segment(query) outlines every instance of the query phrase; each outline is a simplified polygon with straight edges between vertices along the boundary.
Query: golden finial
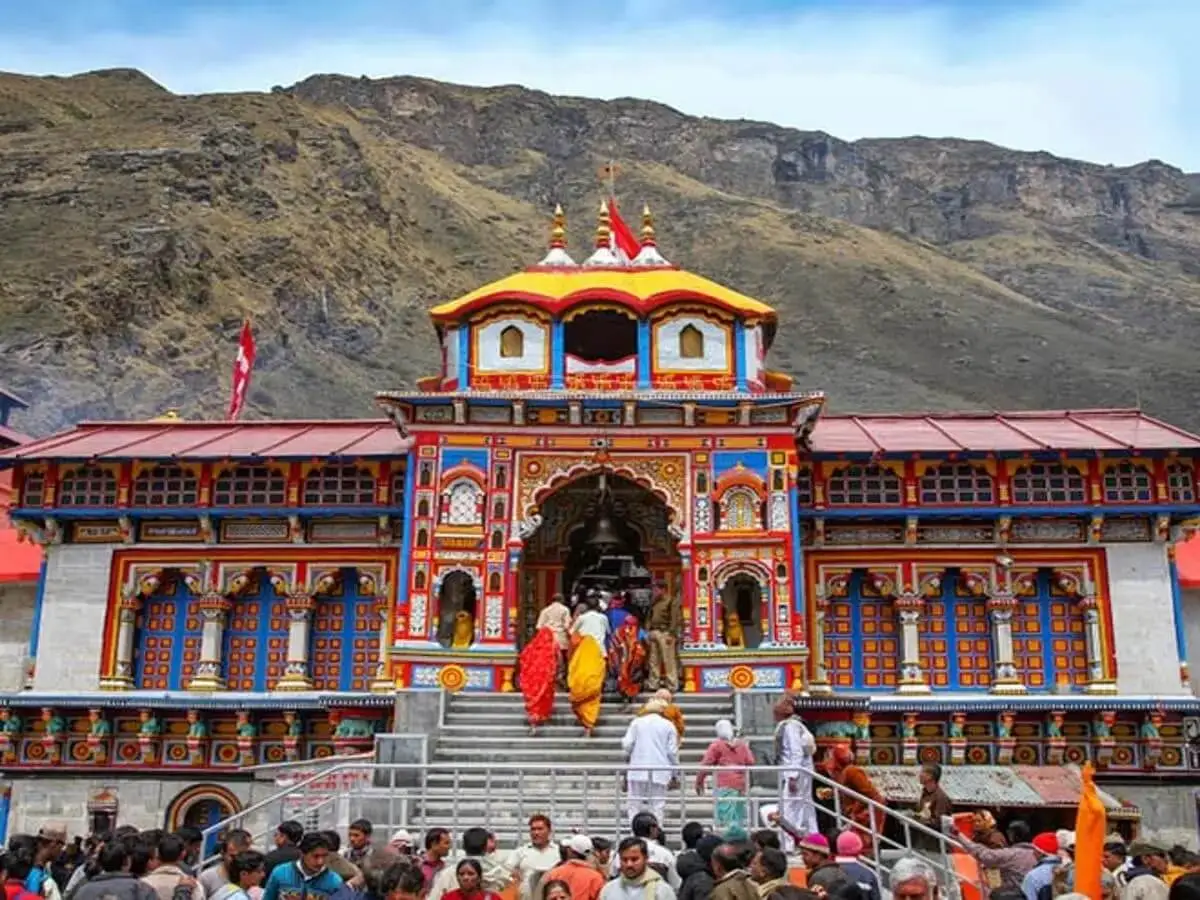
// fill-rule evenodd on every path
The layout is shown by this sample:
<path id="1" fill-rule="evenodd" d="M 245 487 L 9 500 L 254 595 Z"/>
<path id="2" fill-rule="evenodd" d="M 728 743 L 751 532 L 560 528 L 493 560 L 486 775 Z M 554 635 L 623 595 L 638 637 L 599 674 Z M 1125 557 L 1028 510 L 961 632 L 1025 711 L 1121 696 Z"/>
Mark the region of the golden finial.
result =
<path id="1" fill-rule="evenodd" d="M 600 204 L 596 236 L 596 248 L 610 247 L 611 225 L 610 214 L 608 204 L 606 200 L 602 200 Z"/>
<path id="2" fill-rule="evenodd" d="M 182 420 L 178 408 L 171 407 L 153 420 L 162 422 L 169 421 L 177 421 Z"/>
<path id="3" fill-rule="evenodd" d="M 641 240 L 642 246 L 654 246 L 656 242 L 653 216 L 647 203 L 643 206 L 642 217 Z"/>
<path id="4" fill-rule="evenodd" d="M 556 204 L 552 224 L 550 247 L 552 249 L 561 249 L 566 247 L 566 219 L 564 211 L 561 204 Z"/>

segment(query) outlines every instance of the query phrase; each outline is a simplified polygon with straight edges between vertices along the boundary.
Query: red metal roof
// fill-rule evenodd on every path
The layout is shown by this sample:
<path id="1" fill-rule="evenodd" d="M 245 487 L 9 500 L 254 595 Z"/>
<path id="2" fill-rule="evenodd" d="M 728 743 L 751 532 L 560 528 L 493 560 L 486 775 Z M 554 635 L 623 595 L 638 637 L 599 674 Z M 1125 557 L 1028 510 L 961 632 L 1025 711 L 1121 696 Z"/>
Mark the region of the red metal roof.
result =
<path id="1" fill-rule="evenodd" d="M 16 445 L 31 442 L 33 438 L 6 426 L 0 424 L 0 449 Z"/>
<path id="2" fill-rule="evenodd" d="M 986 413 L 944 413 L 881 415 L 824 415 L 818 420 L 811 439 L 814 453 L 937 453 L 975 451 L 1007 452 L 1172 450 L 1200 449 L 1200 437 L 1145 415 L 1137 410 L 1049 411 Z"/>
<path id="3" fill-rule="evenodd" d="M 321 458 L 331 456 L 361 457 L 394 456 L 407 452 L 409 442 L 400 438 L 395 427 L 388 419 L 373 420 L 273 421 L 232 423 L 228 422 L 172 420 L 138 422 L 85 422 L 66 432 L 1 452 L 0 462 L 24 459 L 91 459 L 95 458 L 146 459 L 185 458 L 190 459 L 217 459 L 263 457 Z"/>
<path id="4" fill-rule="evenodd" d="M 869 453 L 907 454 L 920 453 L 984 452 L 1200 450 L 1200 437 L 1131 410 L 1048 411 L 1047 412 L 830 415 L 820 418 L 811 439 L 815 454 Z M 401 439 L 388 419 L 370 420 L 285 420 L 233 423 L 218 421 L 159 420 L 136 422 L 85 422 L 70 431 L 0 452 L 0 461 L 25 459 L 158 458 L 221 459 L 275 456 L 297 458 L 390 456 L 405 453 L 410 443 Z"/>
<path id="5" fill-rule="evenodd" d="M 39 578 L 42 559 L 42 548 L 36 544 L 20 541 L 18 533 L 11 525 L 8 514 L 12 498 L 11 472 L 0 472 L 0 583 L 25 582 L 35 581 Z"/>

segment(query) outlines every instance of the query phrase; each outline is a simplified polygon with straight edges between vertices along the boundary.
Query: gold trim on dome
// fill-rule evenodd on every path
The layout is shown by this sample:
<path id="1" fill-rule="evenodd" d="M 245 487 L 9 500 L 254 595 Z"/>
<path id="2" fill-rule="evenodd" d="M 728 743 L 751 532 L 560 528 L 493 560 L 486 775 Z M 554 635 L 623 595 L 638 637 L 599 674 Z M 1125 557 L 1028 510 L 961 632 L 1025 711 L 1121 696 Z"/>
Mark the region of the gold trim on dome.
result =
<path id="1" fill-rule="evenodd" d="M 593 303 L 587 302 L 574 307 L 562 316 L 562 322 L 566 324 L 588 313 L 600 311 L 609 311 L 617 313 L 634 321 L 638 319 L 636 312 L 628 307 L 612 301 L 598 301 Z"/>

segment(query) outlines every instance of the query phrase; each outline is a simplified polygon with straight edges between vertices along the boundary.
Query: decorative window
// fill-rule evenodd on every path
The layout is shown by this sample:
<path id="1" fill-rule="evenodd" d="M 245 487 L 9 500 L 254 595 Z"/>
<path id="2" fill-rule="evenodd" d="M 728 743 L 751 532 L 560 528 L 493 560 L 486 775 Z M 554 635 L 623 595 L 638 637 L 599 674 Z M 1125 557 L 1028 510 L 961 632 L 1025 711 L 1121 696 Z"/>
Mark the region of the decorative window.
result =
<path id="1" fill-rule="evenodd" d="M 1067 467 L 1060 463 L 1034 463 L 1021 468 L 1015 473 L 1012 480 L 1014 501 L 1020 503 L 1082 503 L 1086 501 L 1086 488 L 1084 479 L 1076 469 Z"/>
<path id="2" fill-rule="evenodd" d="M 704 337 L 701 331 L 693 325 L 687 324 L 679 331 L 679 356 L 684 359 L 704 359 Z"/>
<path id="3" fill-rule="evenodd" d="M 193 473 L 176 464 L 160 464 L 140 473 L 134 482 L 132 494 L 132 505 L 136 507 L 165 507 L 194 505 L 198 502 L 199 492 L 198 480 Z"/>
<path id="4" fill-rule="evenodd" d="M 921 502 L 928 504 L 985 504 L 994 502 L 993 480 L 986 470 L 966 462 L 956 463 L 945 463 L 927 470 L 921 480 L 920 487 Z"/>
<path id="5" fill-rule="evenodd" d="M 900 478 L 892 471 L 881 466 L 873 465 L 851 465 L 834 471 L 829 480 L 828 491 L 828 501 L 830 505 L 897 505 L 901 503 L 902 487 Z"/>
<path id="6" fill-rule="evenodd" d="M 1153 479 L 1151 473 L 1143 466 L 1126 461 L 1108 468 L 1103 477 L 1105 502 L 1150 502 L 1153 497 Z"/>
<path id="7" fill-rule="evenodd" d="M 491 592 L 499 592 L 501 589 L 501 577 L 499 572 L 493 572 L 489 574 L 488 591 Z"/>
<path id="8" fill-rule="evenodd" d="M 507 466 L 497 466 L 494 473 L 494 488 L 501 490 L 507 489 Z"/>
<path id="9" fill-rule="evenodd" d="M 117 478 L 111 470 L 96 465 L 85 465 L 67 472 L 61 480 L 59 495 L 59 505 L 65 507 L 91 507 L 112 506 L 116 504 L 118 495 L 118 487 Z"/>
<path id="10" fill-rule="evenodd" d="M 751 489 L 744 487 L 734 487 L 726 491 L 721 497 L 720 504 L 719 531 L 747 531 L 760 530 L 762 526 L 762 504 L 759 498 Z"/>
<path id="11" fill-rule="evenodd" d="M 926 599 L 921 622 L 919 645 L 920 656 L 933 689 L 960 690 L 987 689 L 991 683 L 991 630 L 985 600 L 972 597 L 938 597 Z"/>
<path id="12" fill-rule="evenodd" d="M 430 513 L 430 504 L 428 498 L 423 497 L 418 500 L 416 511 L 417 517 L 427 517 Z"/>
<path id="13" fill-rule="evenodd" d="M 153 594 L 144 598 L 138 618 L 134 681 L 137 688 L 147 690 L 183 690 L 190 679 L 199 660 L 202 626 L 202 619 L 191 606 L 191 595 L 180 581 L 170 581 Z"/>
<path id="14" fill-rule="evenodd" d="M 497 497 L 494 501 L 492 515 L 494 519 L 502 520 L 505 515 L 505 500 L 501 497 Z"/>
<path id="15" fill-rule="evenodd" d="M 524 355 L 524 336 L 520 328 L 514 325 L 509 325 L 500 332 L 500 358 L 521 359 Z"/>
<path id="16" fill-rule="evenodd" d="M 45 496 L 45 473 L 41 471 L 29 471 L 24 476 L 21 497 L 21 505 L 25 507 L 39 507 L 44 504 Z"/>
<path id="17" fill-rule="evenodd" d="M 405 491 L 406 487 L 406 472 L 403 466 L 392 474 L 390 498 L 390 505 L 403 508 L 406 501 Z"/>
<path id="18" fill-rule="evenodd" d="M 1074 687 L 1087 685 L 1087 650 L 1084 620 L 1070 597 L 1055 596 L 1049 591 L 1044 574 L 1038 578 L 1036 595 L 1020 599 L 1012 619 L 1014 660 L 1018 673 L 1030 691 L 1045 691 L 1058 684 Z"/>
<path id="19" fill-rule="evenodd" d="M 227 688 L 232 691 L 264 692 L 272 688 L 285 672 L 289 629 L 289 621 L 285 598 L 276 595 L 267 578 L 262 576 L 258 590 L 238 597 L 234 600 L 223 638 Z"/>
<path id="20" fill-rule="evenodd" d="M 376 480 L 369 470 L 349 464 L 330 464 L 309 473 L 305 480 L 303 500 L 305 505 L 369 505 L 374 503 Z"/>
<path id="21" fill-rule="evenodd" d="M 265 465 L 254 465 L 246 464 L 222 472 L 215 482 L 214 493 L 214 506 L 258 506 L 283 505 L 286 500 L 286 478 L 279 470 Z"/>
<path id="22" fill-rule="evenodd" d="M 809 469 L 800 469 L 797 473 L 796 480 L 798 501 L 800 505 L 812 505 L 813 501 L 813 484 L 812 471 Z"/>
<path id="23" fill-rule="evenodd" d="M 1171 502 L 1182 503 L 1194 503 L 1196 499 L 1196 494 L 1192 467 L 1182 463 L 1175 463 L 1167 467 L 1166 473 L 1167 477 L 1168 495 Z M 36 504 L 26 503 L 26 505 L 38 505 Z"/>
<path id="24" fill-rule="evenodd" d="M 340 596 L 318 596 L 313 613 L 310 659 L 310 671 L 314 690 L 332 692 L 369 691 L 378 659 L 378 616 L 375 610 L 375 598 L 357 593 L 357 578 L 347 578 Z"/>
<path id="25" fill-rule="evenodd" d="M 490 544 L 490 549 L 497 550 L 501 550 L 504 546 L 504 533 L 502 529 L 495 529 L 492 533 Z"/>
<path id="26" fill-rule="evenodd" d="M 430 461 L 424 461 L 420 463 L 419 474 L 419 487 L 431 487 L 433 479 L 433 463 Z"/>
<path id="27" fill-rule="evenodd" d="M 445 495 L 443 511 L 443 523 L 452 526 L 474 526 L 481 525 L 483 520 L 483 492 L 477 483 L 467 478 L 461 478 L 451 485 Z"/>

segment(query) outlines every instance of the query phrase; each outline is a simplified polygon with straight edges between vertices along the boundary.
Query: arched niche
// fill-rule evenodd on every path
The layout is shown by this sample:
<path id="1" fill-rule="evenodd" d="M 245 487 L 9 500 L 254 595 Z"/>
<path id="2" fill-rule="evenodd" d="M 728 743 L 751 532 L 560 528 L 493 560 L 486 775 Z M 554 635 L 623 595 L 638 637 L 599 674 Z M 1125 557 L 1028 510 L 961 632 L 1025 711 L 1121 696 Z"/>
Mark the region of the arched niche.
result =
<path id="1" fill-rule="evenodd" d="M 466 571 L 457 569 L 445 573 L 440 579 L 437 589 L 436 641 L 446 648 L 462 649 L 471 646 L 475 642 L 476 624 L 478 615 L 480 586 L 473 575 Z"/>
<path id="2" fill-rule="evenodd" d="M 767 593 L 759 577 L 747 571 L 738 571 L 724 579 L 719 589 L 722 607 L 722 635 L 724 643 L 731 648 L 738 647 L 753 649 L 761 646 L 765 637 L 762 627 L 767 601 Z M 740 632 L 740 641 L 736 639 L 730 640 Z"/>

